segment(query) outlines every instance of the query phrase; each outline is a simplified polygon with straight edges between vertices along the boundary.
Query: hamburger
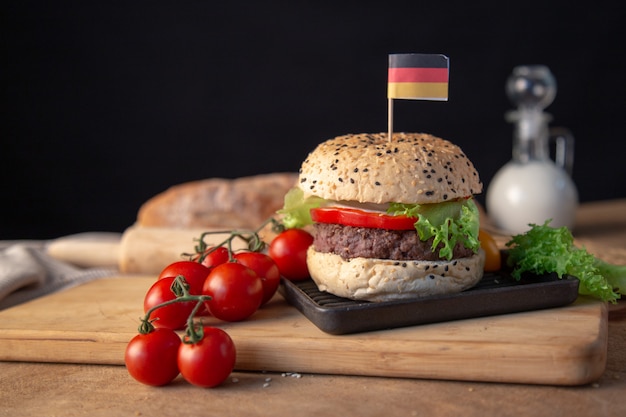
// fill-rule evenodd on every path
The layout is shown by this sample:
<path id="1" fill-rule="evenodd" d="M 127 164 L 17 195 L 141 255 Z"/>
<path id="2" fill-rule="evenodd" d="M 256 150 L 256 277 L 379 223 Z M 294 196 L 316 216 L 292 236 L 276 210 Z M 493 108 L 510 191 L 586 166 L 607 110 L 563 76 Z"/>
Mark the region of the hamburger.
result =
<path id="1" fill-rule="evenodd" d="M 459 292 L 474 286 L 482 277 L 485 256 L 478 241 L 479 213 L 472 197 L 482 191 L 482 184 L 474 166 L 460 148 L 446 140 L 424 133 L 394 133 L 390 139 L 386 133 L 344 135 L 322 142 L 311 152 L 301 166 L 297 185 L 286 194 L 282 220 L 287 227 L 301 227 L 312 223 L 314 240 L 307 253 L 307 263 L 311 277 L 321 291 L 356 300 L 385 301 Z"/>

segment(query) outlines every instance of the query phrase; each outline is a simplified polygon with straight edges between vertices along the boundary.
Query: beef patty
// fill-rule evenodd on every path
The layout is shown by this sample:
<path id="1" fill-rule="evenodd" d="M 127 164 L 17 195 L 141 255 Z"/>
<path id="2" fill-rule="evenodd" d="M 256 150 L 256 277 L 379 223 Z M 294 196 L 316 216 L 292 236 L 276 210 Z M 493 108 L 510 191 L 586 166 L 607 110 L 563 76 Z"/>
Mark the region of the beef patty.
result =
<path id="1" fill-rule="evenodd" d="M 431 248 L 434 238 L 421 242 L 415 230 L 404 231 L 346 226 L 337 224 L 316 223 L 313 245 L 316 251 L 324 253 L 333 253 L 347 259 L 358 257 L 399 260 L 420 260 L 433 261 L 444 260 L 438 256 L 439 246 L 434 252 Z M 474 252 L 457 242 L 453 251 L 453 259 L 473 256 Z"/>

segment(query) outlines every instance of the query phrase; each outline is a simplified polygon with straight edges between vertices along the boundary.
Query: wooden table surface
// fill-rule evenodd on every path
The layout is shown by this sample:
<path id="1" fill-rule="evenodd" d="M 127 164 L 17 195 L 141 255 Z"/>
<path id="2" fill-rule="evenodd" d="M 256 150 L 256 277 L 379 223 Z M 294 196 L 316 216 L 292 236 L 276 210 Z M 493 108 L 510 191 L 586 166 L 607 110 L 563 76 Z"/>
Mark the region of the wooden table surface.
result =
<path id="1" fill-rule="evenodd" d="M 275 373 L 236 372 L 220 387 L 208 390 L 194 387 L 179 379 L 167 387 L 155 388 L 142 385 L 134 381 L 121 366 L 0 362 L 0 416 L 84 416 L 131 416 L 200 415 L 271 415 L 275 416 L 338 415 L 376 416 L 385 415 L 422 416 L 556 416 L 626 416 L 626 301 L 610 307 L 607 366 L 604 373 L 596 382 L 583 386 L 573 387 L 445 381 L 372 377 L 357 377 L 307 374 L 295 375 Z M 626 199 L 589 203 L 581 206 L 574 232 L 577 242 L 599 257 L 615 263 L 626 264 Z"/>

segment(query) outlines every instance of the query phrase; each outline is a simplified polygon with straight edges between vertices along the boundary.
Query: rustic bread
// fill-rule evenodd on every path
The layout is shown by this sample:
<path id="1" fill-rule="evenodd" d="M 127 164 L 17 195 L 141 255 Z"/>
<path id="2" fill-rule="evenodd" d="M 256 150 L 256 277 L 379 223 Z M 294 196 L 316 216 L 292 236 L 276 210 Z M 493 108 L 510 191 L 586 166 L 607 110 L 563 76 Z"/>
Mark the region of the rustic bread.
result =
<path id="1" fill-rule="evenodd" d="M 172 187 L 146 201 L 139 209 L 137 220 L 138 226 L 153 227 L 194 228 L 238 228 L 255 229 L 283 206 L 285 193 L 296 184 L 297 173 L 273 173 L 232 179 L 214 178 L 183 183 Z"/>

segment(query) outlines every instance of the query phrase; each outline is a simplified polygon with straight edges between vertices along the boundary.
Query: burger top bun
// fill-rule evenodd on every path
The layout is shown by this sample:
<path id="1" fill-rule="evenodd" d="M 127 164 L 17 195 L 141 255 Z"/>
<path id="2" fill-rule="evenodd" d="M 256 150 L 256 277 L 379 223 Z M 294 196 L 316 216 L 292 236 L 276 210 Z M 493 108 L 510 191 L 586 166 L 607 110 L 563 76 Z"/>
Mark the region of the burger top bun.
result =
<path id="1" fill-rule="evenodd" d="M 386 132 L 374 134 L 356 134 L 340 136 L 322 143 L 310 153 L 302 165 L 299 176 L 299 186 L 306 196 L 314 195 L 329 200 L 382 204 L 392 202 L 411 204 L 421 204 L 436 203 L 470 196 L 482 192 L 482 186 L 476 169 L 459 147 L 448 141 L 429 134 L 417 133 L 394 133 L 390 141 Z"/>

